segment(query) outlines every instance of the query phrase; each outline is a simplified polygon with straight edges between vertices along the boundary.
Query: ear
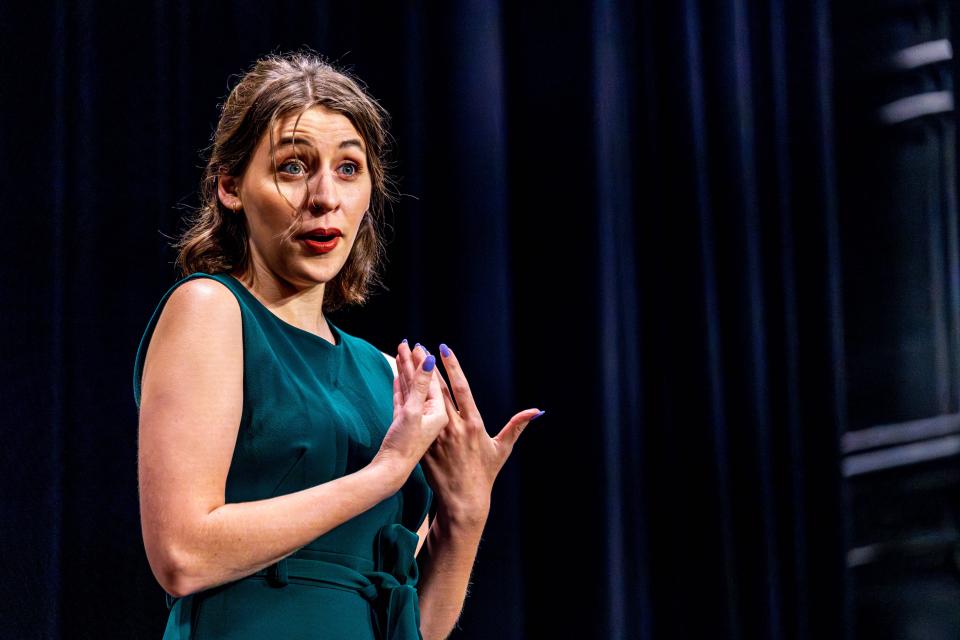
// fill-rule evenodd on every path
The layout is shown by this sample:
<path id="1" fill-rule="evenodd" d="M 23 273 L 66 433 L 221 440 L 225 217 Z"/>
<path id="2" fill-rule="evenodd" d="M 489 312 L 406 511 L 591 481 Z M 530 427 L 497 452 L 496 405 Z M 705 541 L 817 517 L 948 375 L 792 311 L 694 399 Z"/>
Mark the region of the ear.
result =
<path id="1" fill-rule="evenodd" d="M 242 209 L 242 201 L 240 195 L 240 179 L 236 177 L 225 174 L 220 174 L 217 181 L 217 194 L 220 201 L 226 208 L 234 211 L 238 211 Z"/>

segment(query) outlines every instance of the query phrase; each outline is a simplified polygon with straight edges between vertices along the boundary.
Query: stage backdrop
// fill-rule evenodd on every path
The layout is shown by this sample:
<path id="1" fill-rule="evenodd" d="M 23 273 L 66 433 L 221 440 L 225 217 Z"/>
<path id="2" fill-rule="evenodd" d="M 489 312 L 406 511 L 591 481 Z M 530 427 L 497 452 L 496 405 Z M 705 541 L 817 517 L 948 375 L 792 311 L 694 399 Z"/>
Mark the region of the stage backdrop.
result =
<path id="1" fill-rule="evenodd" d="M 263 54 L 308 46 L 358 74 L 393 115 L 396 169 L 403 197 L 390 215 L 388 286 L 365 307 L 333 316 L 339 325 L 389 351 L 403 338 L 457 349 L 491 430 L 521 407 L 541 406 L 547 415 L 526 431 L 500 481 L 457 638 L 823 639 L 848 636 L 853 605 L 845 568 L 845 519 L 838 444 L 846 423 L 841 241 L 835 168 L 831 20 L 826 0 L 524 2 L 179 2 L 133 3 L 11 2 L 0 5 L 2 216 L 4 243 L 0 258 L 3 506 L 0 598 L 5 638 L 158 638 L 166 618 L 163 593 L 150 574 L 141 543 L 136 484 L 137 416 L 131 389 L 132 364 L 140 336 L 159 298 L 175 279 L 169 242 L 192 206 L 213 124 L 232 79 Z"/>

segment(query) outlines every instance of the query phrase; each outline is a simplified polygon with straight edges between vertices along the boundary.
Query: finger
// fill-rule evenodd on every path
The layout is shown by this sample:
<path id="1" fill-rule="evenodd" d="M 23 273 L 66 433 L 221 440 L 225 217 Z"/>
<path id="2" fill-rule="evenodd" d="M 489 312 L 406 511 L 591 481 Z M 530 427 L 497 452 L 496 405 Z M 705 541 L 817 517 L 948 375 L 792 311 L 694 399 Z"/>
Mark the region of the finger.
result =
<path id="1" fill-rule="evenodd" d="M 410 393 L 405 404 L 406 407 L 418 415 L 422 412 L 423 406 L 428 394 L 430 385 L 434 375 L 435 361 L 434 356 L 427 356 L 421 363 L 420 367 L 417 369 Z"/>
<path id="2" fill-rule="evenodd" d="M 404 375 L 404 382 L 407 387 L 408 393 L 414 384 L 417 369 L 426 355 L 425 351 L 419 343 L 411 349 L 408 343 L 405 340 L 398 349 L 398 355 L 400 359 L 398 362 L 398 372 L 402 371 Z"/>
<path id="3" fill-rule="evenodd" d="M 415 376 L 415 373 L 429 355 L 433 355 L 421 344 L 417 342 L 410 352 L 410 358 L 409 369 Z M 439 370 L 434 367 L 434 376 L 440 377 Z"/>
<path id="4" fill-rule="evenodd" d="M 402 366 L 408 386 L 412 386 L 416 371 L 419 366 L 421 361 L 425 358 L 426 352 L 418 342 L 412 349 L 409 344 L 403 345 L 398 352 L 402 360 Z M 402 367 L 398 362 L 398 371 Z"/>
<path id="5" fill-rule="evenodd" d="M 528 409 L 513 416 L 493 440 L 507 447 L 508 452 L 513 447 L 522 432 L 530 422 L 542 416 L 545 412 L 537 409 Z"/>
<path id="6" fill-rule="evenodd" d="M 435 401 L 439 406 L 439 403 L 443 402 L 443 398 L 440 385 L 438 371 L 434 367 L 428 390 L 427 399 Z"/>
<path id="7" fill-rule="evenodd" d="M 450 382 L 452 393 L 462 417 L 479 419 L 479 413 L 466 378 L 453 351 L 446 344 L 440 344 L 441 360 Z"/>
<path id="8" fill-rule="evenodd" d="M 398 376 L 393 379 L 393 405 L 394 415 L 396 415 L 400 406 L 403 404 L 404 396 L 400 384 L 400 377 Z"/>
<path id="9" fill-rule="evenodd" d="M 460 418 L 460 413 L 446 380 L 440 373 L 439 369 L 436 370 L 436 375 L 444 403 L 448 411 L 448 417 L 452 419 L 455 418 Z"/>
<path id="10" fill-rule="evenodd" d="M 411 358 L 413 363 L 416 368 L 420 363 L 429 353 L 425 347 L 421 343 L 417 343 L 411 351 Z"/>
<path id="11" fill-rule="evenodd" d="M 397 351 L 397 359 L 396 357 L 398 375 L 403 393 L 404 400 L 409 393 L 414 375 L 415 368 L 410 362 L 410 350 L 408 342 L 405 338 L 398 346 Z"/>
<path id="12" fill-rule="evenodd" d="M 437 377 L 441 380 L 440 389 L 444 401 L 444 405 L 448 418 L 448 423 L 453 423 L 454 421 L 462 419 L 456 405 L 448 386 L 445 381 L 438 373 Z"/>
<path id="13" fill-rule="evenodd" d="M 427 396 L 427 401 L 431 401 L 435 402 L 438 408 L 442 405 L 445 410 L 446 407 L 446 399 L 443 394 L 443 388 L 446 387 L 446 383 L 440 373 L 439 368 L 434 367 L 433 374 Z M 428 350 L 421 345 L 417 345 L 413 351 L 415 362 L 419 363 L 425 360 L 428 356 L 432 356 Z"/>

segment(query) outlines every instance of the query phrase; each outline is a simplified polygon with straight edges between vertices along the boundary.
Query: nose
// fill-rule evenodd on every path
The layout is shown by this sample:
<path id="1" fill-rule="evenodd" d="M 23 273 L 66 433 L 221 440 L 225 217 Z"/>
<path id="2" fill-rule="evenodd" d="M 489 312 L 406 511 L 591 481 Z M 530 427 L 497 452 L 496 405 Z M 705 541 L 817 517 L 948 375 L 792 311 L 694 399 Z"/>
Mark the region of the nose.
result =
<path id="1" fill-rule="evenodd" d="M 335 210 L 339 207 L 340 203 L 339 192 L 337 182 L 331 172 L 325 171 L 320 171 L 314 178 L 308 201 L 308 205 L 311 211 L 319 215 Z"/>

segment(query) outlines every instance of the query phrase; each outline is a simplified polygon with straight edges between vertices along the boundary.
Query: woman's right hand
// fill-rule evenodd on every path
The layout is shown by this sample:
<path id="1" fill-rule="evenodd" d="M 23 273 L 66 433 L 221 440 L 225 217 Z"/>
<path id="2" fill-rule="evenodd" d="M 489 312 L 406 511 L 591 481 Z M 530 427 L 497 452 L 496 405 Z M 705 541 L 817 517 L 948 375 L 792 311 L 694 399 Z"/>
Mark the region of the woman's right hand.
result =
<path id="1" fill-rule="evenodd" d="M 393 379 L 393 420 L 373 462 L 385 465 L 398 473 L 400 484 L 404 482 L 447 423 L 448 419 L 438 378 L 435 371 L 435 357 L 431 355 L 426 357 L 417 370 L 412 384 L 402 384 L 399 376 Z"/>

